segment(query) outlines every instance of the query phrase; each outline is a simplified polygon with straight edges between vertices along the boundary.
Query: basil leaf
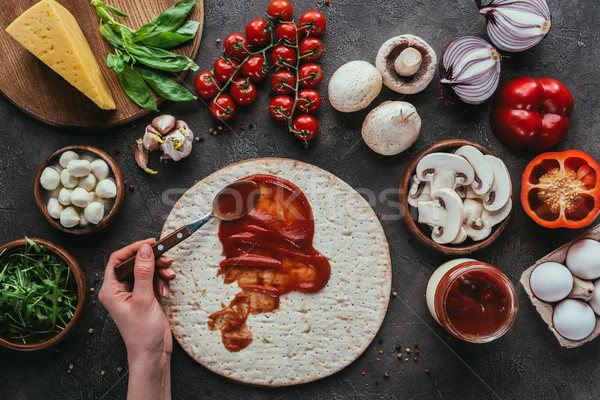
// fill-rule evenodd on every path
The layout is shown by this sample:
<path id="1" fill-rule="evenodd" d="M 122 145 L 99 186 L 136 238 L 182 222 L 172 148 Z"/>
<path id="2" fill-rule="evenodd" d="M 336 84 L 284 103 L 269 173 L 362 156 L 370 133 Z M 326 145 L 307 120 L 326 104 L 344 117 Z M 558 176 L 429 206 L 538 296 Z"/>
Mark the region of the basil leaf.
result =
<path id="1" fill-rule="evenodd" d="M 101 23 L 100 27 L 100 31 L 103 37 L 114 47 L 119 48 L 123 48 L 123 41 L 121 35 L 115 31 L 111 24 L 107 23 Z"/>
<path id="2" fill-rule="evenodd" d="M 115 16 L 127 18 L 128 16 L 127 14 L 119 10 L 114 7 L 105 4 L 104 6 Z"/>
<path id="3" fill-rule="evenodd" d="M 176 82 L 154 71 L 142 67 L 138 67 L 138 70 L 148 85 L 160 96 L 168 100 L 175 101 L 188 101 L 198 99 L 185 88 Z"/>
<path id="4" fill-rule="evenodd" d="M 124 62 L 121 56 L 110 53 L 107 58 L 107 66 L 110 68 L 114 70 L 115 74 L 119 75 L 123 73 L 124 67 Z"/>
<path id="5" fill-rule="evenodd" d="M 174 32 L 166 32 L 156 31 L 151 34 L 145 36 L 141 39 L 133 39 L 137 42 L 140 42 L 146 45 L 165 49 L 172 48 L 193 38 Z"/>
<path id="6" fill-rule="evenodd" d="M 186 21 L 175 33 L 190 37 L 191 38 L 195 37 L 196 34 L 199 28 L 200 23 L 197 21 Z"/>
<path id="7" fill-rule="evenodd" d="M 195 5 L 195 0 L 180 0 L 174 5 L 157 16 L 152 22 L 158 26 L 163 30 L 173 32 L 179 28 L 193 9 Z"/>
<path id="8" fill-rule="evenodd" d="M 189 68 L 196 72 L 199 68 L 192 60 L 187 57 L 176 54 L 163 49 L 135 44 L 125 40 L 125 48 L 127 52 L 139 62 L 149 67 L 165 71 L 174 72 L 178 72 Z"/>
<path id="9" fill-rule="evenodd" d="M 141 107 L 150 109 L 156 111 L 158 111 L 156 103 L 153 98 L 151 93 L 140 73 L 136 70 L 127 64 L 124 64 L 124 69 L 122 74 L 118 75 L 121 85 L 128 96 L 134 103 Z"/>

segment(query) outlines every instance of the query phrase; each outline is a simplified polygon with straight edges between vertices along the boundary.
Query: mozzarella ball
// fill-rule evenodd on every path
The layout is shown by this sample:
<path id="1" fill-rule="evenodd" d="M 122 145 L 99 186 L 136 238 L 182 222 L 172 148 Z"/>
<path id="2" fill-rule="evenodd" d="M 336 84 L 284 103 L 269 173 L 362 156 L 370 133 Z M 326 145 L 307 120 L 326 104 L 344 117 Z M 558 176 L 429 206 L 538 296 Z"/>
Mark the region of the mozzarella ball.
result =
<path id="1" fill-rule="evenodd" d="M 593 310 L 597 315 L 600 315 L 600 279 L 594 283 L 594 292 L 593 297 L 589 300 L 589 304 Z"/>
<path id="2" fill-rule="evenodd" d="M 595 327 L 596 319 L 595 315 L 591 307 L 583 301 L 575 299 L 565 299 L 555 307 L 553 315 L 553 324 L 558 333 L 567 339 L 572 340 L 580 340 L 585 338 L 591 334 Z"/>
<path id="3" fill-rule="evenodd" d="M 68 163 L 72 160 L 76 160 L 79 159 L 79 155 L 73 151 L 67 151 L 61 154 L 59 161 L 60 165 L 64 168 L 67 168 Z"/>
<path id="4" fill-rule="evenodd" d="M 79 179 L 71 174 L 69 172 L 67 169 L 63 169 L 60 174 L 60 178 L 62 185 L 66 188 L 74 188 L 78 185 Z"/>
<path id="5" fill-rule="evenodd" d="M 554 262 L 547 262 L 539 265 L 534 269 L 530 277 L 530 285 L 532 291 L 536 297 L 543 301 L 550 302 L 555 302 L 564 299 L 572 290 L 574 284 L 572 274 L 564 265 Z"/>
<path id="6" fill-rule="evenodd" d="M 80 223 L 80 218 L 78 212 L 73 206 L 68 206 L 70 207 L 65 208 L 60 215 L 60 221 L 61 225 L 67 228 L 71 228 L 75 226 Z"/>
<path id="7" fill-rule="evenodd" d="M 97 184 L 95 192 L 99 197 L 106 199 L 112 198 L 116 197 L 116 186 L 114 182 L 110 179 L 104 179 Z"/>
<path id="8" fill-rule="evenodd" d="M 93 192 L 96 186 L 97 182 L 96 177 L 92 174 L 91 173 L 86 176 L 81 178 L 80 179 L 78 185 L 79 187 L 84 189 L 89 192 Z"/>
<path id="9" fill-rule="evenodd" d="M 77 177 L 82 177 L 86 176 L 91 173 L 91 163 L 86 160 L 72 160 L 67 164 L 67 169 L 70 174 Z"/>
<path id="10" fill-rule="evenodd" d="M 50 198 L 47 204 L 47 210 L 49 214 L 52 218 L 59 219 L 61 214 L 64 209 L 63 205 L 59 203 L 59 202 L 57 198 Z"/>
<path id="11" fill-rule="evenodd" d="M 43 188 L 47 190 L 51 191 L 57 188 L 60 182 L 60 176 L 58 171 L 53 167 L 46 167 L 43 171 L 40 178 L 40 183 Z"/>
<path id="12" fill-rule="evenodd" d="M 566 264 L 573 274 L 574 275 L 582 279 L 590 280 L 600 278 L 600 244 L 598 241 L 590 239 L 583 239 L 572 244 L 567 253 L 566 260 Z"/>
<path id="13" fill-rule="evenodd" d="M 93 202 L 96 201 L 97 201 L 97 199 L 96 195 L 94 191 L 92 191 L 88 193 L 89 197 L 89 202 L 88 204 Z"/>
<path id="14" fill-rule="evenodd" d="M 85 210 L 81 210 L 79 213 L 79 216 L 80 220 L 78 226 L 81 227 L 85 227 L 89 225 L 89 221 L 85 218 L 84 211 Z"/>
<path id="15" fill-rule="evenodd" d="M 107 163 L 103 160 L 101 159 L 97 159 L 91 163 L 92 172 L 96 177 L 99 181 L 103 180 L 107 178 L 109 174 L 109 167 Z"/>
<path id="16" fill-rule="evenodd" d="M 80 187 L 78 187 L 73 190 L 71 197 L 71 203 L 76 206 L 79 207 L 84 207 L 88 205 L 89 203 L 90 197 L 88 192 L 84 189 Z"/>
<path id="17" fill-rule="evenodd" d="M 84 208 L 84 213 L 85 217 L 89 222 L 93 224 L 97 224 L 103 219 L 104 215 L 104 205 L 99 202 L 93 202 Z"/>
<path id="18" fill-rule="evenodd" d="M 71 205 L 71 198 L 73 191 L 72 189 L 62 188 L 59 193 L 58 198 L 59 203 L 65 206 Z"/>

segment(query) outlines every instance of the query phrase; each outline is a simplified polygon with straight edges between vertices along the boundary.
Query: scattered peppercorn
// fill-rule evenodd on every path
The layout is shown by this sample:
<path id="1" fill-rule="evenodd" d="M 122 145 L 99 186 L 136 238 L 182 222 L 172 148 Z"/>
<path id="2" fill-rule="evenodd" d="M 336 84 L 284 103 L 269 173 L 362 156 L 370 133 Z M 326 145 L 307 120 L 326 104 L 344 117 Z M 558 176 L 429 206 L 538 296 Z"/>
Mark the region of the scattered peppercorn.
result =
<path id="1" fill-rule="evenodd" d="M 325 0 L 325 3 L 328 7 L 330 4 L 330 0 Z"/>
<path id="2" fill-rule="evenodd" d="M 212 129 L 211 127 L 209 130 L 209 133 L 213 133 L 214 131 L 213 127 Z"/>
<path id="3" fill-rule="evenodd" d="M 424 370 L 425 374 L 429 374 L 430 372 L 430 370 L 428 369 L 426 369 Z"/>
<path id="4" fill-rule="evenodd" d="M 414 357 L 413 361 L 416 362 L 418 361 L 418 358 L 416 357 Z"/>
<path id="5" fill-rule="evenodd" d="M 119 366 L 118 368 L 117 366 L 117 372 L 119 372 L 119 373 L 123 371 L 123 367 Z"/>
<path id="6" fill-rule="evenodd" d="M 105 371 L 101 371 L 100 375 L 101 374 L 103 377 L 105 375 Z"/>
<path id="7" fill-rule="evenodd" d="M 219 131 L 222 131 L 223 129 L 221 125 L 219 125 L 218 128 Z"/>
<path id="8" fill-rule="evenodd" d="M 74 367 L 74 365 L 72 364 L 71 365 L 70 363 L 69 368 L 71 371 Z"/>
<path id="9" fill-rule="evenodd" d="M 410 348 L 406 348 L 406 353 L 410 353 L 411 351 L 411 349 Z"/>
<path id="10" fill-rule="evenodd" d="M 362 370 L 361 373 L 363 376 L 367 373 L 366 372 L 365 370 Z"/>
<path id="11" fill-rule="evenodd" d="M 251 124 L 249 124 L 248 128 L 250 129 L 248 130 L 252 130 L 254 127 L 254 126 L 251 122 Z"/>
<path id="12" fill-rule="evenodd" d="M 397 346 L 396 347 L 396 351 L 400 352 L 401 350 L 401 346 L 399 345 Z"/>
<path id="13" fill-rule="evenodd" d="M 136 188 L 132 185 L 128 185 L 130 186 L 128 187 L 130 192 L 133 192 L 135 189 Z"/>
<path id="14" fill-rule="evenodd" d="M 403 355 L 400 353 L 398 353 L 397 356 L 398 359 L 402 359 Z"/>
<path id="15" fill-rule="evenodd" d="M 241 123 L 240 128 L 242 131 L 245 131 L 245 126 L 246 125 L 242 124 Z"/>
<path id="16" fill-rule="evenodd" d="M 392 292 L 392 296 L 395 297 L 397 296 L 397 292 L 393 291 L 395 292 Z"/>
<path id="17" fill-rule="evenodd" d="M 95 331 L 93 330 L 95 329 L 91 328 L 87 331 L 91 334 Z"/>
<path id="18" fill-rule="evenodd" d="M 69 374 L 73 371 L 70 369 L 68 369 L 67 372 Z"/>
<path id="19" fill-rule="evenodd" d="M 380 360 L 379 356 L 378 358 L 376 358 L 377 361 L 381 361 Z"/>
<path id="20" fill-rule="evenodd" d="M 386 370 L 386 372 L 384 372 L 384 376 L 385 378 L 389 378 L 389 374 Z"/>
<path id="21" fill-rule="evenodd" d="M 136 130 L 137 126 L 136 124 L 133 124 L 131 127 L 132 130 Z"/>
<path id="22" fill-rule="evenodd" d="M 415 347 L 414 353 L 417 355 L 421 352 L 416 348 Z"/>
<path id="23" fill-rule="evenodd" d="M 94 287 L 90 288 L 90 292 L 92 293 L 96 290 L 93 288 Z"/>
<path id="24" fill-rule="evenodd" d="M 381 214 L 379 211 L 377 214 L 377 218 L 380 219 L 381 218 Z"/>
<path id="25" fill-rule="evenodd" d="M 96 300 L 93 300 L 92 302 L 92 306 L 93 304 L 95 307 L 96 303 Z"/>
<path id="26" fill-rule="evenodd" d="M 216 39 L 216 42 L 219 43 L 222 41 L 220 39 Z"/>

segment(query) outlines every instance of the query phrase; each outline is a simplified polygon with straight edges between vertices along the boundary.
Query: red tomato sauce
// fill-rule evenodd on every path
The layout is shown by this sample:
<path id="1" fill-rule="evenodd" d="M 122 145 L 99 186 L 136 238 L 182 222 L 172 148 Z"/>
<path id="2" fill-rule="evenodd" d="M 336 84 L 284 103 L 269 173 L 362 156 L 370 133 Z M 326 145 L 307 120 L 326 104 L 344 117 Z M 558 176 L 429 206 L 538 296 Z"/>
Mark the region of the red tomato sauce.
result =
<path id="1" fill-rule="evenodd" d="M 260 187 L 260 197 L 254 209 L 241 219 L 229 222 L 221 221 L 218 234 L 223 247 L 224 260 L 220 264 L 219 275 L 223 275 L 225 283 L 230 284 L 237 282 L 241 290 L 228 305 L 222 304 L 223 309 L 214 313 L 209 317 L 208 326 L 211 330 L 220 329 L 224 346 L 231 352 L 240 351 L 252 342 L 252 334 L 246 323 L 248 315 L 271 312 L 279 308 L 279 297 L 292 291 L 315 292 L 325 287 L 330 277 L 331 269 L 328 260 L 313 247 L 314 223 L 311 207 L 305 195 L 298 187 L 283 179 L 269 175 L 253 175 L 242 179 L 257 182 Z"/>

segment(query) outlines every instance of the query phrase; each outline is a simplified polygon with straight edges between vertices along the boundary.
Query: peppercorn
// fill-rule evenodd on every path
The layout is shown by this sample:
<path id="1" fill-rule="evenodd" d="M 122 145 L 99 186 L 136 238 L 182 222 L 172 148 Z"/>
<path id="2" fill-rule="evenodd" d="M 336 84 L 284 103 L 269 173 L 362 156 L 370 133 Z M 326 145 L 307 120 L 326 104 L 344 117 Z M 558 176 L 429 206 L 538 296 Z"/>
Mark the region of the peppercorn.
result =
<path id="1" fill-rule="evenodd" d="M 415 348 L 414 352 L 417 356 L 420 352 L 419 350 Z"/>
<path id="2" fill-rule="evenodd" d="M 361 373 L 363 376 L 366 374 L 365 370 L 362 370 Z"/>
<path id="3" fill-rule="evenodd" d="M 386 370 L 386 372 L 384 372 L 384 376 L 385 378 L 389 378 L 389 374 Z"/>
<path id="4" fill-rule="evenodd" d="M 429 374 L 430 372 L 430 370 L 428 369 L 426 369 L 424 370 L 425 374 Z"/>

